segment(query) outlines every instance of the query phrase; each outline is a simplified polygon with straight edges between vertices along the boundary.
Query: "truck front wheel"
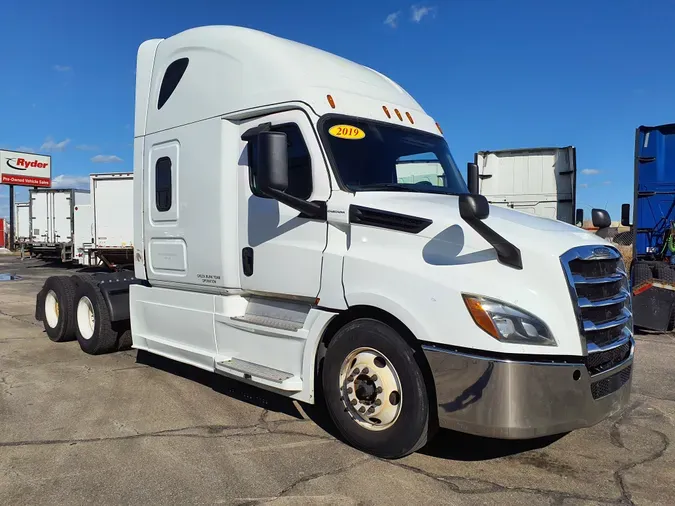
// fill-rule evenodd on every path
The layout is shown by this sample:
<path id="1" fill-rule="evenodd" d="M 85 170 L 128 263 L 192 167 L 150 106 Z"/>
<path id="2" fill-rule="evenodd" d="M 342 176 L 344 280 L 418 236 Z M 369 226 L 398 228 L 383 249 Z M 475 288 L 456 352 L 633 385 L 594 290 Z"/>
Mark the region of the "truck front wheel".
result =
<path id="1" fill-rule="evenodd" d="M 109 312 L 105 301 L 93 278 L 83 277 L 77 284 L 75 299 L 75 324 L 76 336 L 82 350 L 86 353 L 94 355 L 112 352 L 117 350 L 117 341 L 121 333 L 114 329 L 110 319 Z"/>
<path id="2" fill-rule="evenodd" d="M 429 399 L 425 381 L 409 344 L 391 327 L 375 319 L 362 318 L 350 322 L 338 331 L 328 345 L 322 373 L 322 383 L 325 400 L 331 418 L 346 441 L 358 449 L 383 458 L 399 458 L 412 453 L 426 444 L 429 434 L 429 420 L 430 416 Z"/>

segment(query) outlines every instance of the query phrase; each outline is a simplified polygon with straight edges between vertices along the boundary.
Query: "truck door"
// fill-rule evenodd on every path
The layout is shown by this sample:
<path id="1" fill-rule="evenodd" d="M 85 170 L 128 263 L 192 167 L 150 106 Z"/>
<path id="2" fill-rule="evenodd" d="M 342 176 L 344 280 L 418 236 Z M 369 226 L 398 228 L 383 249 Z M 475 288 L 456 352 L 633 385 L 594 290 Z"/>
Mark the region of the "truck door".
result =
<path id="1" fill-rule="evenodd" d="M 241 259 L 240 277 L 242 289 L 274 295 L 314 298 L 318 295 L 320 287 L 322 257 L 327 241 L 327 221 L 301 217 L 300 212 L 260 193 L 255 186 L 256 156 L 256 142 L 254 137 L 247 141 L 241 141 L 241 153 L 239 169 L 239 240 Z M 275 114 L 241 123 L 241 135 L 253 128 L 268 123 L 271 130 L 286 132 L 288 145 L 289 185 L 286 192 L 306 200 L 325 202 L 331 194 L 327 168 L 315 132 L 309 119 L 303 111 L 295 110 Z"/>

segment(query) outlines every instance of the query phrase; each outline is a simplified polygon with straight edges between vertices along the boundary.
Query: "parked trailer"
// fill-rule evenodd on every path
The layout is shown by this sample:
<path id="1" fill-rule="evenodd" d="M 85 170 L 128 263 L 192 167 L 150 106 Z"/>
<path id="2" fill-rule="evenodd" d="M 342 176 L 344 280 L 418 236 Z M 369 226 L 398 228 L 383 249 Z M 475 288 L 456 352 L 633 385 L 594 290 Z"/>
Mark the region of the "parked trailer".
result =
<path id="1" fill-rule="evenodd" d="M 17 202 L 15 205 L 15 212 L 14 216 L 15 222 L 15 242 L 18 244 L 24 243 L 30 240 L 30 202 Z"/>
<path id="2" fill-rule="evenodd" d="M 76 250 L 75 237 L 75 206 L 89 204 L 89 190 L 47 188 L 29 189 L 30 215 L 31 232 L 28 247 L 30 253 L 42 258 L 59 259 L 63 262 L 71 262 Z"/>
<path id="3" fill-rule="evenodd" d="M 630 396 L 634 348 L 630 299 L 620 255 L 607 241 L 564 223 L 489 205 L 484 196 L 469 193 L 437 124 L 408 93 L 379 72 L 313 48 L 246 28 L 213 26 L 187 30 L 169 38 L 148 40 L 139 47 L 137 62 L 133 192 L 134 272 L 49 277 L 36 300 L 36 315 L 53 341 L 76 338 L 84 351 L 95 355 L 127 347 L 130 327 L 132 346 L 313 404 L 321 399 L 345 440 L 364 451 L 386 458 L 402 457 L 423 446 L 440 426 L 489 437 L 532 438 L 592 425 L 624 408 Z M 437 159 L 444 175 L 435 185 L 398 182 L 399 161 L 414 156 Z M 467 181 L 473 189 L 479 175 L 471 163 Z"/>
<path id="4" fill-rule="evenodd" d="M 100 173 L 90 175 L 90 190 L 92 198 L 93 214 L 93 243 L 90 253 L 94 262 L 99 261 L 112 270 L 133 265 L 133 173 Z"/>
<path id="5" fill-rule="evenodd" d="M 474 156 L 474 161 L 479 167 L 479 193 L 487 197 L 490 204 L 505 206 L 539 216 L 554 219 L 581 226 L 576 214 L 576 149 L 572 146 L 565 147 L 543 147 L 490 151 L 479 151 Z"/>
<path id="6" fill-rule="evenodd" d="M 615 240 L 627 246 L 631 251 L 632 260 L 630 268 L 634 301 L 634 317 L 636 326 L 655 331 L 673 331 L 675 325 L 675 123 L 653 126 L 640 126 L 635 130 L 634 168 L 633 210 L 631 218 L 631 205 L 627 203 L 622 206 L 621 224 L 630 228 L 630 232 L 619 234 Z"/>
<path id="7" fill-rule="evenodd" d="M 92 209 L 92 204 L 79 204 L 74 207 L 73 213 L 74 225 L 73 257 L 72 260 L 73 264 L 87 266 L 92 265 L 91 257 L 89 253 L 92 248 L 92 232 L 93 228 Z"/>

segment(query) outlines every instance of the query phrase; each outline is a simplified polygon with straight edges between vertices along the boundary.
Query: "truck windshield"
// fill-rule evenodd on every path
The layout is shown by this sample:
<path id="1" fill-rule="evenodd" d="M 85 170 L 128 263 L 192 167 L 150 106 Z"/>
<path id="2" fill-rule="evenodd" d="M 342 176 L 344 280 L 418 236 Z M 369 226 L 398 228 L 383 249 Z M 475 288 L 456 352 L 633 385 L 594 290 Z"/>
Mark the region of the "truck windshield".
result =
<path id="1" fill-rule="evenodd" d="M 331 155 L 336 175 L 344 186 L 351 191 L 403 191 L 450 194 L 454 195 L 468 193 L 468 189 L 452 157 L 446 142 L 442 137 L 414 129 L 381 122 L 346 116 L 330 116 L 321 123 L 321 135 Z"/>

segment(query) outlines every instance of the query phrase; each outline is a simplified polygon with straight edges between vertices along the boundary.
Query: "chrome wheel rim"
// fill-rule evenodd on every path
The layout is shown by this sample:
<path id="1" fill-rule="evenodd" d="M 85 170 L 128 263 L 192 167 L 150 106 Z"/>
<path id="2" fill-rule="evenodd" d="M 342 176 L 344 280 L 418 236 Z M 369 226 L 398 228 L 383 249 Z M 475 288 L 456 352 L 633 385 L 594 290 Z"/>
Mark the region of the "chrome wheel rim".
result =
<path id="1" fill-rule="evenodd" d="M 91 300 L 86 296 L 82 296 L 78 302 L 77 311 L 77 323 L 80 334 L 86 341 L 93 337 L 95 326 L 95 314 Z"/>
<path id="2" fill-rule="evenodd" d="M 54 291 L 50 290 L 45 297 L 44 308 L 45 317 L 48 325 L 51 328 L 55 328 L 58 324 L 60 309 L 57 297 Z"/>
<path id="3" fill-rule="evenodd" d="M 341 399 L 348 413 L 361 426 L 372 431 L 384 430 L 392 426 L 400 415 L 403 401 L 400 380 L 395 368 L 385 355 L 372 348 L 362 347 L 351 352 L 344 360 L 340 370 L 339 382 L 341 394 Z"/>

